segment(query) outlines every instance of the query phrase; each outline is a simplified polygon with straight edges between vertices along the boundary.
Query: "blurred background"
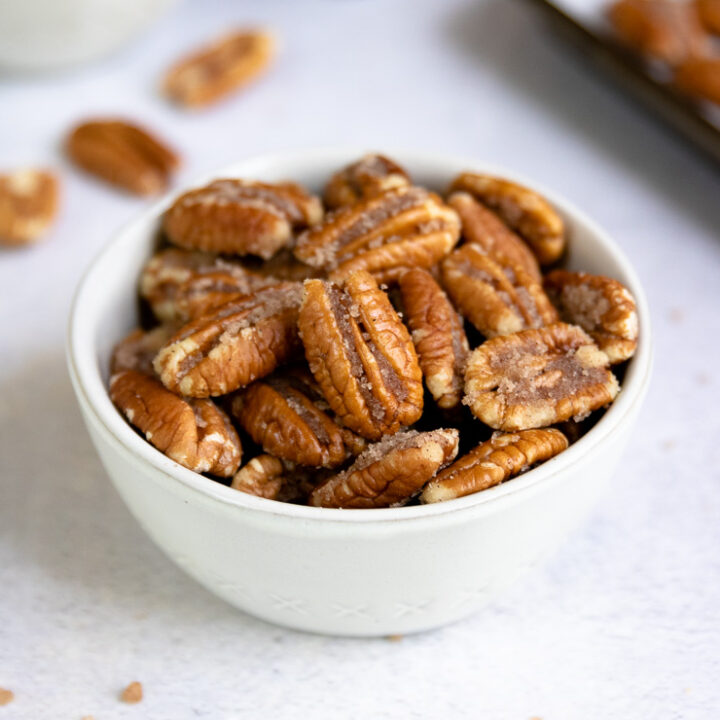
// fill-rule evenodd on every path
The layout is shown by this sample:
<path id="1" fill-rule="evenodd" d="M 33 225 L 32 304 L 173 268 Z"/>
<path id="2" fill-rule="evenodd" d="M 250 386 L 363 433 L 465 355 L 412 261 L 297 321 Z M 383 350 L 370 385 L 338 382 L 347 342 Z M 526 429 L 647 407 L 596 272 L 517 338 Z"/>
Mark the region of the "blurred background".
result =
<path id="1" fill-rule="evenodd" d="M 124 0 L 0 0 L 0 175 L 22 168 L 47 168 L 59 178 L 59 214 L 36 244 L 0 249 L 0 635 L 0 685 L 16 693 L 0 718 L 81 717 L 225 718 L 318 716 L 543 718 L 668 717 L 709 718 L 720 703 L 720 581 L 720 490 L 716 369 L 720 207 L 718 167 L 711 158 L 713 108 L 687 99 L 646 102 L 647 80 L 668 89 L 667 68 L 611 46 L 612 68 L 593 38 L 567 29 L 577 20 L 595 38 L 612 32 L 598 3 L 562 3 L 563 20 L 549 4 L 524 0 Z M 506 167 L 562 194 L 605 227 L 622 246 L 644 282 L 655 322 L 655 383 L 621 469 L 594 515 L 552 561 L 511 590 L 503 601 L 458 626 L 396 642 L 339 640 L 302 635 L 263 624 L 232 610 L 168 564 L 133 521 L 106 479 L 79 417 L 64 366 L 64 333 L 73 290 L 83 269 L 114 233 L 152 201 L 121 191 L 74 167 L 63 149 L 68 134 L 77 123 L 97 117 L 123 117 L 155 133 L 183 158 L 170 187 L 185 187 L 196 177 L 248 156 L 303 147 L 342 145 L 392 154 L 394 148 L 421 148 Z M 233 28 L 269 28 L 277 38 L 277 56 L 262 78 L 211 106 L 191 110 L 169 101 L 160 88 L 169 66 Z M 141 679 L 148 690 L 142 706 L 121 706 L 116 692 L 132 679 Z"/>

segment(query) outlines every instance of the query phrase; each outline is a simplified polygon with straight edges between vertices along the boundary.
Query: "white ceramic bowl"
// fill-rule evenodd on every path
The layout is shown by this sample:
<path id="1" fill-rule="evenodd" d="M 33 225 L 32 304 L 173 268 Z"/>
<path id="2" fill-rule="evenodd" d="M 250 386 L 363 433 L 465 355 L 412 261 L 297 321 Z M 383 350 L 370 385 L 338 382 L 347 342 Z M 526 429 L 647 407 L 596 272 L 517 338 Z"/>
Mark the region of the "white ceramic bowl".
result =
<path id="1" fill-rule="evenodd" d="M 553 193 L 539 188 L 555 204 L 567 223 L 570 246 L 570 267 L 612 276 L 626 284 L 637 298 L 641 335 L 637 353 L 630 364 L 618 399 L 590 432 L 558 457 L 519 477 L 480 494 L 434 505 L 372 510 L 337 510 L 284 504 L 243 494 L 185 469 L 155 450 L 131 429 L 110 402 L 106 388 L 108 359 L 113 345 L 137 323 L 137 276 L 151 252 L 161 214 L 173 198 L 162 200 L 119 233 L 94 260 L 79 287 L 72 307 L 68 344 L 68 361 L 73 385 L 91 437 L 114 484 L 139 523 L 172 560 L 211 591 L 248 613 L 283 626 L 322 633 L 366 636 L 414 632 L 446 624 L 474 612 L 530 568 L 540 563 L 585 516 L 621 457 L 648 386 L 651 368 L 650 322 L 645 295 L 632 268 L 614 242 L 588 218 Z M 243 161 L 212 175 L 245 177 L 272 181 L 291 178 L 317 190 L 333 171 L 361 155 L 363 148 L 285 153 Z M 502 174 L 538 188 L 537 184 L 471 159 L 389 151 L 421 184 L 442 190 L 453 176 L 467 168 Z"/>
<path id="2" fill-rule="evenodd" d="M 0 67 L 16 71 L 33 71 L 53 70 L 86 62 L 116 50 L 140 33 L 178 1 L 176 0 L 0 0 Z"/>

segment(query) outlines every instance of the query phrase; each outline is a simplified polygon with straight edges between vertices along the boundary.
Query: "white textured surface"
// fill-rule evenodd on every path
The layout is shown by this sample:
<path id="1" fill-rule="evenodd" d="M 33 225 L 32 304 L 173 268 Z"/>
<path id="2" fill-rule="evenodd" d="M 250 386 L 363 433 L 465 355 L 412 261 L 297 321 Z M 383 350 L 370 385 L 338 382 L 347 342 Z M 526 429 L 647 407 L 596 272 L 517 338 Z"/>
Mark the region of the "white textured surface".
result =
<path id="1" fill-rule="evenodd" d="M 45 245 L 0 256 L 0 684 L 15 691 L 16 701 L 0 710 L 0 719 L 107 718 L 371 717 L 566 718 L 715 718 L 720 704 L 720 471 L 717 357 L 720 253 L 719 175 L 552 43 L 523 4 L 407 0 L 273 3 L 206 1 L 186 4 L 130 51 L 71 76 L 19 81 L 0 79 L 0 156 L 4 167 L 39 162 L 60 167 L 66 187 L 63 216 Z M 108 483 L 81 424 L 63 364 L 63 336 L 70 295 L 80 271 L 104 240 L 144 205 L 71 172 L 57 151 L 62 130 L 79 117 L 102 112 L 127 112 L 163 132 L 187 157 L 181 181 L 237 158 L 271 149 L 333 143 L 430 147 L 508 165 L 554 188 L 588 211 L 621 241 L 645 282 L 655 319 L 657 350 L 654 386 L 621 470 L 592 517 L 552 560 L 483 613 L 454 627 L 397 642 L 332 640 L 286 632 L 241 615 L 207 593 L 167 562 L 139 529 Z M 158 74 L 179 51 L 235 21 L 264 21 L 282 33 L 285 51 L 274 73 L 239 99 L 203 114 L 182 114 L 154 94 Z M 144 682 L 147 697 L 141 706 L 121 706 L 116 693 L 133 678 Z"/>

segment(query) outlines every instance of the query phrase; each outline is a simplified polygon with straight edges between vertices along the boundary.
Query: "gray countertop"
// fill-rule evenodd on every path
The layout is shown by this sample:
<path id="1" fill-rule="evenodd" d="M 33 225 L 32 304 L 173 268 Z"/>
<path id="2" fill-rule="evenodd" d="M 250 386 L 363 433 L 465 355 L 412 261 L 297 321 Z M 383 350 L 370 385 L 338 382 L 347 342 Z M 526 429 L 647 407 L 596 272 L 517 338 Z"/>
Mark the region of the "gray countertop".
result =
<path id="1" fill-rule="evenodd" d="M 409 0 L 281 2 L 207 0 L 184 4 L 129 49 L 77 73 L 43 78 L 0 78 L 0 166 L 39 164 L 59 168 L 64 182 L 62 215 L 50 238 L 33 249 L 0 253 L 0 686 L 15 691 L 15 702 L 0 709 L 0 720 L 50 718 L 289 718 L 306 717 L 575 719 L 715 717 L 720 703 L 720 428 L 717 361 L 720 350 L 720 175 L 557 45 L 524 3 Z M 480 614 L 453 627 L 396 641 L 330 639 L 285 631 L 245 616 L 207 593 L 162 556 L 124 508 L 98 461 L 76 408 L 64 364 L 63 339 L 70 299 L 81 270 L 117 228 L 144 208 L 145 202 L 116 192 L 70 169 L 58 150 L 62 135 L 73 122 L 91 115 L 120 113 L 139 119 L 175 144 L 186 157 L 179 183 L 233 160 L 265 151 L 314 145 L 357 144 L 373 149 L 420 146 L 511 167 L 568 197 L 606 227 L 630 255 L 646 287 L 655 323 L 656 361 L 652 390 L 619 470 L 593 514 L 553 558 Z M 158 75 L 177 55 L 232 23 L 263 22 L 281 33 L 283 50 L 274 72 L 235 100 L 202 113 L 182 113 L 157 96 Z M 122 705 L 116 694 L 133 679 L 146 686 L 142 706 Z"/>

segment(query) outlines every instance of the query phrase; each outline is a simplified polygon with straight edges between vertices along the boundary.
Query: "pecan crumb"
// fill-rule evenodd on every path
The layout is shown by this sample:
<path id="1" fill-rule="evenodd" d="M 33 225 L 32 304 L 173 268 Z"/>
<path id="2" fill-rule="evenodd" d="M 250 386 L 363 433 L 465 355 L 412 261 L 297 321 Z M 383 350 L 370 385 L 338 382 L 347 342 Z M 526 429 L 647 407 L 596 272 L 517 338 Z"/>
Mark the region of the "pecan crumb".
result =
<path id="1" fill-rule="evenodd" d="M 0 688 L 0 707 L 8 704 L 14 700 L 14 694 L 11 690 Z"/>
<path id="2" fill-rule="evenodd" d="M 132 681 L 122 692 L 120 698 L 122 702 L 133 704 L 138 703 L 143 699 L 143 688 L 141 683 L 137 681 Z"/>

